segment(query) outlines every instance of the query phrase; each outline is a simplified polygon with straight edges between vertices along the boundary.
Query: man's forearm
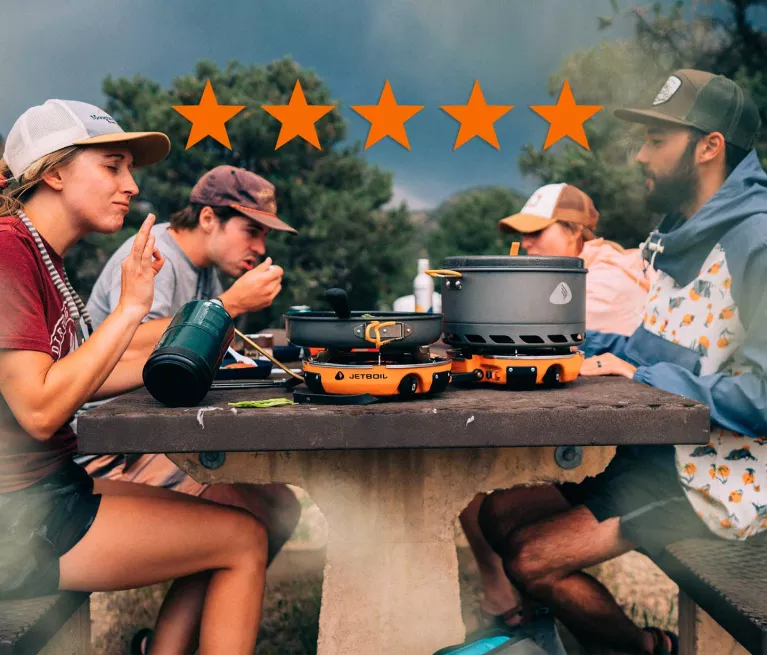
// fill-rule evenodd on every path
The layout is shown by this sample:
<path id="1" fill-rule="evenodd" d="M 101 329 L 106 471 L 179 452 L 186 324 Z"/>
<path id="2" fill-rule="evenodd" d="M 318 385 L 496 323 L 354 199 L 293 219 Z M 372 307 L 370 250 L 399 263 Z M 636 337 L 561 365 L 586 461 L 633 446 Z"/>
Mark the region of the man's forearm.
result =
<path id="1" fill-rule="evenodd" d="M 121 363 L 138 359 L 142 360 L 142 365 L 150 355 L 155 346 L 172 320 L 172 318 L 161 318 L 148 321 L 140 325 L 129 346 L 122 358 Z"/>

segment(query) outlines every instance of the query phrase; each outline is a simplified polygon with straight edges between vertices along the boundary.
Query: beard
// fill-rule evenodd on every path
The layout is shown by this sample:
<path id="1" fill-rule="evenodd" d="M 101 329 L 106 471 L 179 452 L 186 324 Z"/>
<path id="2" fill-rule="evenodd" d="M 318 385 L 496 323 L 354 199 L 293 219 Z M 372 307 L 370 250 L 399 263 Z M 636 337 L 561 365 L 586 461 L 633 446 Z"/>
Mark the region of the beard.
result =
<path id="1" fill-rule="evenodd" d="M 646 176 L 653 181 L 653 188 L 647 196 L 647 208 L 652 212 L 663 214 L 678 212 L 686 205 L 694 201 L 697 196 L 700 184 L 700 178 L 694 159 L 697 142 L 691 139 L 673 170 L 669 174 L 662 176 L 657 176 L 645 169 Z"/>

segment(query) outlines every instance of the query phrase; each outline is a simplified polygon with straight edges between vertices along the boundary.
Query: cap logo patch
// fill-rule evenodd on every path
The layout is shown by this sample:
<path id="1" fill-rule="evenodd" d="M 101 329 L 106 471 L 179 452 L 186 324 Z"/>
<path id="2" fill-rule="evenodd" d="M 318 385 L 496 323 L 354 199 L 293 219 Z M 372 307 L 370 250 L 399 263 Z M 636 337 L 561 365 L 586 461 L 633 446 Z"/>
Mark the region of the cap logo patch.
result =
<path id="1" fill-rule="evenodd" d="M 93 120 L 97 121 L 101 120 L 111 124 L 116 124 L 116 121 L 110 116 L 106 114 L 91 114 L 90 117 Z"/>
<path id="2" fill-rule="evenodd" d="M 675 76 L 670 76 L 654 100 L 652 104 L 654 106 L 667 102 L 677 91 L 681 87 L 682 83 L 681 79 Z"/>
<path id="3" fill-rule="evenodd" d="M 534 194 L 528 201 L 526 204 L 526 208 L 533 208 L 537 206 L 541 200 L 543 194 L 539 191 Z"/>

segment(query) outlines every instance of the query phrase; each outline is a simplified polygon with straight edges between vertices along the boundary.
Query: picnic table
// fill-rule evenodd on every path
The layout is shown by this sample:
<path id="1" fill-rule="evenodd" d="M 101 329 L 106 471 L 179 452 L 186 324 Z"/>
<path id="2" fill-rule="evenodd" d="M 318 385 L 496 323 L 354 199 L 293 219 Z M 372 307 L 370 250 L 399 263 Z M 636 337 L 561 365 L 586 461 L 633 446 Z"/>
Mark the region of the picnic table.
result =
<path id="1" fill-rule="evenodd" d="M 361 406 L 301 405 L 231 411 L 228 402 L 285 396 L 282 390 L 213 390 L 197 408 L 166 408 L 141 389 L 81 415 L 78 426 L 79 447 L 83 453 L 166 453 L 196 480 L 205 483 L 289 483 L 304 488 L 326 516 L 329 532 L 323 584 L 318 655 L 428 655 L 448 644 L 461 642 L 466 636 L 461 616 L 454 524 L 459 513 L 478 491 L 558 481 L 579 481 L 604 470 L 619 444 L 706 444 L 709 438 L 709 411 L 705 405 L 620 377 L 582 378 L 564 388 L 521 392 L 485 387 L 447 391 L 436 397 Z"/>

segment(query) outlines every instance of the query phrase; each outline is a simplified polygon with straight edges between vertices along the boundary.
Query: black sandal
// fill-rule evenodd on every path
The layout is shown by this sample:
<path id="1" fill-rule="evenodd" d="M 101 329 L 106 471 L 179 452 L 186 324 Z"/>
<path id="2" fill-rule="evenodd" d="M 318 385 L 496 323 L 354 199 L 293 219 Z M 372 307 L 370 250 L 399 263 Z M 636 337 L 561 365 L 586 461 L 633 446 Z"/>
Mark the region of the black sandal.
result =
<path id="1" fill-rule="evenodd" d="M 134 634 L 130 646 L 130 651 L 131 655 L 148 655 L 153 633 L 152 629 L 144 628 Z"/>
<path id="2" fill-rule="evenodd" d="M 674 633 L 670 631 L 648 626 L 643 629 L 653 635 L 653 655 L 678 655 L 679 651 L 679 645 L 678 636 Z M 667 639 L 671 645 L 670 651 L 666 646 Z"/>

